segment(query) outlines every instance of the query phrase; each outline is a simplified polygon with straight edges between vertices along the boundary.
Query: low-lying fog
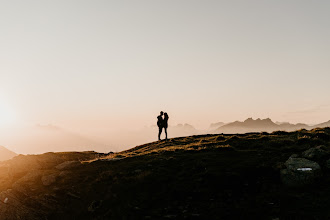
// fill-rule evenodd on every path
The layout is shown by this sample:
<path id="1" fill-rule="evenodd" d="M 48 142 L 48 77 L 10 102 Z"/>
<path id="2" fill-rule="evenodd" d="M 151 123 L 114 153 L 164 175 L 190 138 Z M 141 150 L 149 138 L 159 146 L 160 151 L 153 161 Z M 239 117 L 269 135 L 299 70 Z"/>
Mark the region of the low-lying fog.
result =
<path id="1" fill-rule="evenodd" d="M 20 154 L 38 154 L 46 152 L 75 151 L 87 151 L 92 150 L 100 152 L 120 151 L 131 148 L 138 145 L 157 140 L 158 130 L 158 126 L 146 126 L 139 129 L 115 129 L 111 128 L 95 129 L 90 128 L 88 129 L 72 130 L 52 125 L 37 125 L 25 127 L 0 129 L 0 144 L 13 151 Z M 168 134 L 169 138 L 183 136 L 193 135 L 203 133 L 204 131 L 197 130 L 192 126 L 187 124 L 168 127 Z M 165 138 L 165 134 L 163 131 L 161 139 Z"/>

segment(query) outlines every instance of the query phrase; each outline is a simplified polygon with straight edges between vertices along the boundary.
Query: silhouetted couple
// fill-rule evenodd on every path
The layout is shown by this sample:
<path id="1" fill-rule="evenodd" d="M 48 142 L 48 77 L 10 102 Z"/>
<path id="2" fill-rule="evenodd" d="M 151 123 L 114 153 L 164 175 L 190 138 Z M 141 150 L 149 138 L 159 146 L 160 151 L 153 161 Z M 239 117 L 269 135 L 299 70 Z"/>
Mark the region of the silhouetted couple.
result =
<path id="1" fill-rule="evenodd" d="M 163 113 L 163 111 L 161 111 L 159 116 L 156 118 L 158 119 L 157 122 L 157 126 L 159 127 L 158 140 L 162 140 L 160 138 L 163 128 L 164 128 L 166 137 L 165 140 L 167 140 L 167 134 L 168 120 L 169 118 L 167 112 Z"/>

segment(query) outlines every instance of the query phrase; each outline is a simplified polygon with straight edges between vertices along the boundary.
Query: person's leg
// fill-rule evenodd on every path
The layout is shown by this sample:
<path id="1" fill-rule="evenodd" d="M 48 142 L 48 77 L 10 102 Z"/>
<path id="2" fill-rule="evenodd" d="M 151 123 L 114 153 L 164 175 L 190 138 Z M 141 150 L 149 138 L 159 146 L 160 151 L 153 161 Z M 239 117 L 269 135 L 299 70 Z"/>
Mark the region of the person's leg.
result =
<path id="1" fill-rule="evenodd" d="M 162 131 L 162 127 L 159 127 L 159 129 L 158 140 L 162 140 L 160 138 Z"/>
<path id="2" fill-rule="evenodd" d="M 165 139 L 167 140 L 167 127 L 164 128 L 166 137 Z"/>

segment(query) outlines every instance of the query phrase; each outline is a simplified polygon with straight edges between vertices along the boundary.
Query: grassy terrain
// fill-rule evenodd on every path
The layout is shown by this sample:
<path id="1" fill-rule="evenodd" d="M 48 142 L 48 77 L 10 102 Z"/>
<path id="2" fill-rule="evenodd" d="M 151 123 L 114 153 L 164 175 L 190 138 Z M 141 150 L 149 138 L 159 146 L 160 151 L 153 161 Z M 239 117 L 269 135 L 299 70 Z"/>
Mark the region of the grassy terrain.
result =
<path id="1" fill-rule="evenodd" d="M 298 154 L 312 147 L 323 145 L 330 150 L 330 128 L 308 130 L 292 132 L 254 133 L 235 135 L 203 135 L 170 139 L 166 141 L 159 141 L 139 146 L 126 151 L 105 155 L 92 152 L 51 153 L 33 156 L 19 156 L 9 161 L 0 163 L 0 201 L 9 198 L 8 202 L 0 205 L 0 214 L 3 219 L 10 219 L 14 216 L 23 219 L 277 219 L 330 219 L 329 205 L 330 191 L 330 171 L 324 170 L 324 175 L 320 181 L 303 188 L 287 188 L 280 182 L 280 171 L 284 166 L 284 162 L 293 154 Z M 82 161 L 78 165 L 61 170 L 55 167 L 66 161 Z M 43 178 L 52 175 L 56 178 L 51 184 L 44 184 Z"/>

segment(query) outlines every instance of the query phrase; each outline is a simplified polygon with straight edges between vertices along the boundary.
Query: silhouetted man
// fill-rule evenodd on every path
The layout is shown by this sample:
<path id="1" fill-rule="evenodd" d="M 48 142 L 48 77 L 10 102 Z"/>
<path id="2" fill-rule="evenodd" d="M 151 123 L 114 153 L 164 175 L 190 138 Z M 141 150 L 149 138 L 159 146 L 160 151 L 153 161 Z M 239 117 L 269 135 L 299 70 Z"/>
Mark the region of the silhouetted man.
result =
<path id="1" fill-rule="evenodd" d="M 164 125 L 164 121 L 162 115 L 163 117 L 163 111 L 161 111 L 159 116 L 157 118 L 157 126 L 159 127 L 158 140 L 162 140 L 160 138 Z"/>

